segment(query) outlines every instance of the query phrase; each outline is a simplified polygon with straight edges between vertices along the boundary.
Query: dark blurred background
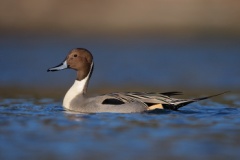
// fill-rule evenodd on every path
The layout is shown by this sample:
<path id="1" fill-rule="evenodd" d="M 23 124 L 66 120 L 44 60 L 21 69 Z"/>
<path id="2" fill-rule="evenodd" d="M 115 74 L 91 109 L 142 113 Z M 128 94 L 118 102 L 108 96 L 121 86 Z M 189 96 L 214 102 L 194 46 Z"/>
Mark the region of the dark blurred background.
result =
<path id="1" fill-rule="evenodd" d="M 0 7 L 0 90 L 1 96 L 28 95 L 62 97 L 73 82 L 75 75 L 74 71 L 67 70 L 59 72 L 47 73 L 48 68 L 59 64 L 65 57 L 68 51 L 77 47 L 85 47 L 94 54 L 95 67 L 90 86 L 91 93 L 99 93 L 119 91 L 166 91 L 179 90 L 193 93 L 213 93 L 227 90 L 239 92 L 240 86 L 240 1 L 232 0 L 144 0 L 127 0 L 117 1 L 113 0 L 91 1 L 64 0 L 60 1 L 54 0 L 44 0 L 40 1 L 24 0 L 15 1 L 9 0 L 0 0 Z"/>

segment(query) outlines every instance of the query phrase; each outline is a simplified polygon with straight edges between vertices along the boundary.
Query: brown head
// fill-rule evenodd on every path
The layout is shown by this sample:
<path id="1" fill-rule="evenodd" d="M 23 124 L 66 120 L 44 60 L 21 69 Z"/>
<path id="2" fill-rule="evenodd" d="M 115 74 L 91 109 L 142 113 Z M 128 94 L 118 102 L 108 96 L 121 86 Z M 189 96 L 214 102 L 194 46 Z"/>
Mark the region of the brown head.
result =
<path id="1" fill-rule="evenodd" d="M 89 77 L 91 73 L 93 68 L 93 57 L 91 53 L 87 50 L 83 48 L 78 48 L 71 50 L 64 61 L 64 62 L 57 66 L 52 68 L 48 69 L 48 71 L 57 71 L 62 70 L 68 68 L 69 68 L 73 69 L 77 71 L 77 80 L 79 80 L 79 81 L 83 79 L 89 75 Z"/>

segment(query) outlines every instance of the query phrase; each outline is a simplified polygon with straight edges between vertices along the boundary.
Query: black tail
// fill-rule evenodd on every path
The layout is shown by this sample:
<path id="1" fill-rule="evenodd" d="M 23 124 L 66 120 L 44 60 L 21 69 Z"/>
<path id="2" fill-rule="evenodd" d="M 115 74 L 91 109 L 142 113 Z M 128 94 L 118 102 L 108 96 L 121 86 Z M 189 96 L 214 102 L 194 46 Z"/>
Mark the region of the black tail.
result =
<path id="1" fill-rule="evenodd" d="M 177 110 L 182 107 L 191 103 L 207 99 L 221 95 L 226 93 L 230 91 L 227 91 L 219 94 L 203 97 L 191 99 L 187 99 L 178 101 L 174 104 L 163 104 L 163 108 L 166 109 L 173 110 Z"/>

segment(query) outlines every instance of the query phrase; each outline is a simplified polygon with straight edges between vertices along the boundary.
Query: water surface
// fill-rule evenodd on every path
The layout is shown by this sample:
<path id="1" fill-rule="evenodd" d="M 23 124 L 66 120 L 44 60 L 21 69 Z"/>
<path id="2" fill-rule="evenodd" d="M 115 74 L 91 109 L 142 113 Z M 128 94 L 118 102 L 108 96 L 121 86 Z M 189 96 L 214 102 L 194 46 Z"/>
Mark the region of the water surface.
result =
<path id="1" fill-rule="evenodd" d="M 197 88 L 209 88 L 219 90 L 220 93 L 226 90 L 240 90 L 240 65 L 239 61 L 240 57 L 240 38 L 198 37 L 194 38 L 176 37 L 129 37 L 124 37 L 120 38 L 103 36 L 92 37 L 53 36 L 34 36 L 24 35 L 16 36 L 0 37 L 0 48 L 1 52 L 0 67 L 1 76 L 0 77 L 0 86 L 10 86 L 14 85 L 18 86 L 31 87 L 39 86 L 41 87 L 69 88 L 75 78 L 75 72 L 68 70 L 52 73 L 47 73 L 46 70 L 61 63 L 71 49 L 78 47 L 84 47 L 91 51 L 94 57 L 95 66 L 90 87 L 95 88 L 103 85 L 108 86 L 112 86 L 120 88 L 127 85 L 136 86 L 158 87 L 159 89 L 166 88 L 166 91 L 190 88 L 194 90 Z"/>
<path id="2" fill-rule="evenodd" d="M 239 151 L 240 147 L 240 119 L 239 96 L 221 96 L 229 104 L 223 104 L 210 100 L 199 103 L 192 104 L 178 111 L 172 111 L 166 110 L 155 113 L 111 114 L 107 113 L 89 114 L 74 113 L 63 109 L 59 100 L 40 98 L 2 98 L 0 102 L 0 159 L 102 159 L 171 159 L 239 159 L 240 155 Z"/>
<path id="3" fill-rule="evenodd" d="M 42 36 L 18 35 L 20 36 L 0 36 L 0 49 L 1 53 L 0 66 L 0 159 L 93 159 L 139 159 L 157 159 L 240 159 L 240 102 L 239 98 L 240 74 L 240 51 L 239 38 L 204 37 L 192 38 L 146 37 L 122 38 L 99 36 L 100 37 Z M 94 54 L 95 68 L 90 84 L 90 91 L 105 91 L 116 92 L 115 88 L 124 91 L 157 91 L 161 92 L 174 91 L 183 91 L 192 97 L 196 95 L 200 96 L 214 94 L 230 90 L 231 92 L 213 99 L 190 105 L 178 111 L 161 110 L 156 113 L 111 114 L 107 113 L 89 114 L 76 113 L 64 110 L 61 106 L 61 100 L 75 78 L 75 72 L 67 70 L 51 73 L 45 72 L 48 68 L 57 65 L 62 62 L 69 50 L 78 47 L 88 48 Z"/>

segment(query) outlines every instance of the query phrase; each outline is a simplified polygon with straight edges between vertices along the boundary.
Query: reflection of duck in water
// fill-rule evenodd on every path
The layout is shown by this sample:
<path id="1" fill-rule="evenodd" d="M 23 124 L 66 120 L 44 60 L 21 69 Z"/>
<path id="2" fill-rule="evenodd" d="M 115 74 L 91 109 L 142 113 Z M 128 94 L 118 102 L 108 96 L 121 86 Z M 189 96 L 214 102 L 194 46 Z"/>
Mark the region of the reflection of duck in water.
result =
<path id="1" fill-rule="evenodd" d="M 93 71 L 93 66 L 94 66 L 92 54 L 88 50 L 81 48 L 77 48 L 70 51 L 63 63 L 55 67 L 48 69 L 48 71 L 57 71 L 69 68 L 73 69 L 77 71 L 77 78 L 72 87 L 68 91 L 65 96 L 63 102 L 63 106 L 67 109 L 75 111 L 88 113 L 107 112 L 126 113 L 151 111 L 157 109 L 167 109 L 176 110 L 190 103 L 209 98 L 214 96 L 205 97 L 193 99 L 180 99 L 172 98 L 171 96 L 182 94 L 179 92 L 153 93 L 154 92 L 123 92 L 106 94 L 98 96 L 92 97 L 87 97 L 87 88 L 89 80 Z"/>

